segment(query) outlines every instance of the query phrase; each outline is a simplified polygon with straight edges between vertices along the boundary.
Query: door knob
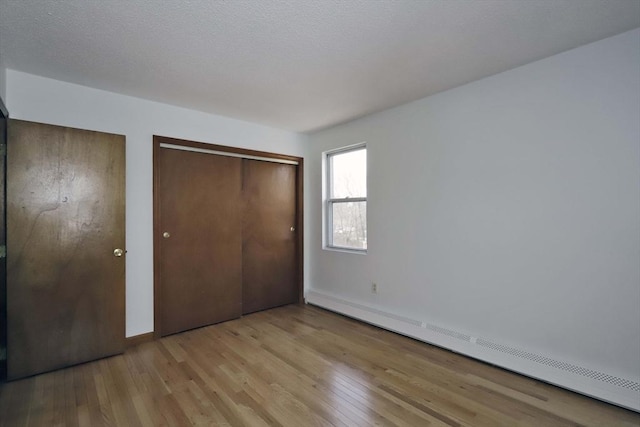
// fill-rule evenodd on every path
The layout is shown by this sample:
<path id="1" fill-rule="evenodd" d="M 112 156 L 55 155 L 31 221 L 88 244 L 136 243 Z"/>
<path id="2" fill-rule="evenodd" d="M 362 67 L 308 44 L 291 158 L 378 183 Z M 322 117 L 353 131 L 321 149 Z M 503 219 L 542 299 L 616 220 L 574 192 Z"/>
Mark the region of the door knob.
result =
<path id="1" fill-rule="evenodd" d="M 167 239 L 168 238 L 170 237 L 170 233 L 165 231 L 163 234 L 163 238 Z"/>
<path id="2" fill-rule="evenodd" d="M 118 248 L 113 251 L 114 256 L 119 257 L 121 257 L 123 255 L 124 251 L 121 249 Z"/>
<path id="3" fill-rule="evenodd" d="M 291 226 L 293 227 L 290 227 L 290 231 L 293 232 L 295 231 L 295 227 Z"/>

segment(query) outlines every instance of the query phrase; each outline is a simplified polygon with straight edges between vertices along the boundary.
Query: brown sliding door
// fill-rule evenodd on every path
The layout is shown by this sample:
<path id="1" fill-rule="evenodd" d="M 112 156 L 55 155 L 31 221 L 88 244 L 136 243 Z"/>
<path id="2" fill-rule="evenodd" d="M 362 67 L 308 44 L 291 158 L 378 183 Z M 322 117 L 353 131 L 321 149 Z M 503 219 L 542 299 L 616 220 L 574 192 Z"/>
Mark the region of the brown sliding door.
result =
<path id="1" fill-rule="evenodd" d="M 286 156 L 154 136 L 154 220 L 155 324 L 156 336 L 162 336 L 239 317 L 243 314 L 299 301 L 301 293 L 301 189 L 302 159 Z"/>
<path id="2" fill-rule="evenodd" d="M 298 297 L 296 243 L 296 165 L 244 159 L 243 164 L 243 250 L 242 254 L 243 274 L 242 302 L 244 314 L 295 302 Z"/>
<path id="3" fill-rule="evenodd" d="M 159 199 L 159 227 L 156 231 L 156 242 L 159 249 L 160 286 L 159 290 L 162 301 L 160 309 L 160 335 L 166 335 L 235 318 L 241 316 L 241 224 L 241 159 L 167 148 L 158 148 L 159 172 L 156 195 Z"/>
<path id="4" fill-rule="evenodd" d="M 125 138 L 121 136 L 14 120 L 10 120 L 8 131 L 7 174 L 7 230 L 8 378 L 18 378 L 123 352 L 125 322 Z"/>

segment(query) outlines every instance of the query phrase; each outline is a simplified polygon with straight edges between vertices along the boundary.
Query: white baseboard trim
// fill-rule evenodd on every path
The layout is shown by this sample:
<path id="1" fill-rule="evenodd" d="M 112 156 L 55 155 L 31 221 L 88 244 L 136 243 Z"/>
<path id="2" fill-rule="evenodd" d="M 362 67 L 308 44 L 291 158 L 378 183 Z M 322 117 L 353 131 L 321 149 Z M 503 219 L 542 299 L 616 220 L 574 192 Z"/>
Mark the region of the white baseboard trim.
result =
<path id="1" fill-rule="evenodd" d="M 354 302 L 322 292 L 310 290 L 306 294 L 306 302 L 383 328 L 428 343 L 451 350 L 476 359 L 598 399 L 629 409 L 640 412 L 640 383 L 639 379 L 622 378 L 567 362 L 515 348 L 480 337 L 476 337 L 418 320 L 396 315 L 362 304 Z"/>

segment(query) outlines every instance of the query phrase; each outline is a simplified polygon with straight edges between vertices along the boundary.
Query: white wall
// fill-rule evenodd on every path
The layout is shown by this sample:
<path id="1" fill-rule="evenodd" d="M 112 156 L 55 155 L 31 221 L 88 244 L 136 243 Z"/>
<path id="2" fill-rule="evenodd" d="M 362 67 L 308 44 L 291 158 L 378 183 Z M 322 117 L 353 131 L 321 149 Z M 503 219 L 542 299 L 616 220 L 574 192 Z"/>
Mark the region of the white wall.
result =
<path id="1" fill-rule="evenodd" d="M 8 69 L 6 104 L 12 118 L 126 135 L 126 235 L 127 243 L 126 276 L 126 336 L 142 334 L 153 330 L 153 296 L 152 179 L 152 138 L 154 134 L 191 140 L 293 155 L 302 157 L 304 136 L 255 124 L 171 106 L 44 78 Z"/>
<path id="2" fill-rule="evenodd" d="M 640 30 L 635 30 L 312 135 L 307 155 L 310 270 L 307 299 L 375 323 L 379 313 L 403 316 L 548 357 L 635 381 L 640 381 Z M 369 159 L 368 255 L 358 255 L 327 251 L 321 249 L 321 152 L 366 140 Z M 625 406 L 640 408 L 640 394 L 632 394 Z M 457 349 L 481 358 L 494 358 L 474 351 L 471 345 Z M 378 295 L 370 293 L 372 280 L 378 283 Z M 528 375 L 549 376 L 532 371 Z"/>

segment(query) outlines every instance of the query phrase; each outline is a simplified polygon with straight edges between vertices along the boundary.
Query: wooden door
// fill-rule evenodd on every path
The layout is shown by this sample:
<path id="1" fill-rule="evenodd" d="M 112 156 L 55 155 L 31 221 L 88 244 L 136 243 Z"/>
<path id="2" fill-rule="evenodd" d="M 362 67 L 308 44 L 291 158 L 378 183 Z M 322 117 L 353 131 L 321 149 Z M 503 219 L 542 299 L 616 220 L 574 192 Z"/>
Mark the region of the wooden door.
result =
<path id="1" fill-rule="evenodd" d="M 5 185 L 6 179 L 6 155 L 8 111 L 0 97 L 0 380 L 6 379 L 6 227 L 6 189 Z"/>
<path id="2" fill-rule="evenodd" d="M 116 249 L 125 249 L 125 138 L 121 136 L 15 120 L 10 120 L 8 132 L 7 172 L 7 232 L 8 378 L 13 379 L 59 368 L 123 352 L 125 331 L 125 258 L 113 255 Z"/>
<path id="3" fill-rule="evenodd" d="M 162 336 L 239 317 L 241 313 L 242 242 L 241 237 L 241 159 L 161 147 L 157 144 L 156 200 L 159 204 L 159 225 L 156 229 L 155 241 L 159 252 L 159 288 L 160 296 L 159 331 Z"/>
<path id="4" fill-rule="evenodd" d="M 298 283 L 296 212 L 296 165 L 244 159 L 243 164 L 243 250 L 242 254 L 243 276 L 242 298 L 243 302 L 243 313 L 249 313 L 298 301 Z"/>

